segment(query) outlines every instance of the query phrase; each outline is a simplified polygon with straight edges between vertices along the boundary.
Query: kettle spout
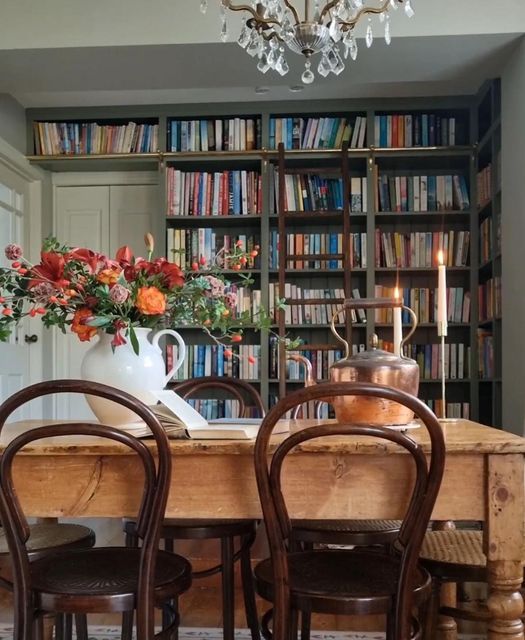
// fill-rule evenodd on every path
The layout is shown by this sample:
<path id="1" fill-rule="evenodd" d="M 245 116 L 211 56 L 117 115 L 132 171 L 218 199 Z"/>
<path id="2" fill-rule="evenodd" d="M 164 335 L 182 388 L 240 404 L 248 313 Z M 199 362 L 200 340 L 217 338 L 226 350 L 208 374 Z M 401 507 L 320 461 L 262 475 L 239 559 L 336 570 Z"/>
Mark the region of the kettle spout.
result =
<path id="1" fill-rule="evenodd" d="M 311 362 L 303 355 L 294 354 L 287 357 L 289 359 L 302 364 L 305 369 L 305 387 L 310 387 L 316 385 L 317 383 L 313 376 L 313 371 Z"/>

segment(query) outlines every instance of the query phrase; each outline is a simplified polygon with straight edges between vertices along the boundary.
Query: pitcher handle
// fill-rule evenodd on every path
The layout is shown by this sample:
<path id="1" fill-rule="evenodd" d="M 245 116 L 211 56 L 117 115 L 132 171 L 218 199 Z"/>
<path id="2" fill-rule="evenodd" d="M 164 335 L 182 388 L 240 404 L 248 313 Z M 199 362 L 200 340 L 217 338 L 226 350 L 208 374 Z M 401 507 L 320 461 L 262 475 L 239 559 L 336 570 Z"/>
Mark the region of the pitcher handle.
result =
<path id="1" fill-rule="evenodd" d="M 172 367 L 167 374 L 164 380 L 164 386 L 166 386 L 173 376 L 183 363 L 186 355 L 186 346 L 184 340 L 178 332 L 170 329 L 165 329 L 158 332 L 153 336 L 152 345 L 158 347 L 159 339 L 164 335 L 169 335 L 176 339 L 178 347 L 177 359 Z"/>

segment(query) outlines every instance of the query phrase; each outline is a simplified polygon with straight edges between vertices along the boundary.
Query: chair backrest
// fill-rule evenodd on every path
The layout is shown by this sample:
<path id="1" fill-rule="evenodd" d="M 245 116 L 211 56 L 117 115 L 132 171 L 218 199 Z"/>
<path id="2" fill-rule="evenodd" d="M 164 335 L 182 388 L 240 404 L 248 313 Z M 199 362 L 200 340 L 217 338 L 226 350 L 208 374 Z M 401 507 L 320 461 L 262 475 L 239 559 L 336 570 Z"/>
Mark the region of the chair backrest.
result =
<path id="1" fill-rule="evenodd" d="M 77 393 L 98 396 L 117 403 L 134 412 L 151 430 L 156 446 L 156 452 L 151 450 L 145 443 L 119 428 L 84 422 L 46 425 L 32 428 L 17 437 L 7 445 L 0 460 L 0 517 L 4 527 L 13 565 L 15 601 L 28 604 L 31 594 L 31 579 L 26 543 L 29 536 L 29 527 L 16 494 L 12 471 L 15 455 L 26 445 L 44 438 L 77 435 L 95 436 L 112 440 L 128 447 L 138 455 L 144 471 L 144 484 L 137 521 L 137 531 L 142 540 L 137 606 L 137 630 L 139 637 L 148 638 L 153 637 L 154 631 L 153 589 L 155 568 L 161 525 L 166 507 L 171 476 L 171 455 L 166 433 L 158 420 L 148 407 L 126 392 L 99 383 L 76 380 L 57 380 L 35 384 L 16 393 L 0 405 L 0 431 L 15 411 L 22 405 L 36 398 L 57 393 Z"/>
<path id="2" fill-rule="evenodd" d="M 204 376 L 206 377 L 196 378 L 182 382 L 176 385 L 174 389 L 177 394 L 186 399 L 200 395 L 203 390 L 214 390 L 221 394 L 221 398 L 227 397 L 232 398 L 238 401 L 239 411 L 239 417 L 250 417 L 249 412 L 249 407 L 255 407 L 260 418 L 265 415 L 264 405 L 260 395 L 251 384 L 242 380 L 235 378 L 228 378 L 212 376 Z"/>
<path id="3" fill-rule="evenodd" d="M 396 638 L 410 638 L 412 594 L 417 573 L 417 564 L 421 546 L 440 486 L 444 469 L 445 453 L 444 437 L 438 420 L 428 407 L 414 396 L 392 388 L 371 383 L 349 383 L 326 383 L 296 391 L 279 401 L 267 414 L 258 433 L 255 448 L 255 472 L 271 553 L 274 578 L 274 638 L 283 638 L 289 619 L 289 587 L 287 554 L 290 549 L 292 528 L 281 486 L 281 473 L 285 457 L 294 447 L 312 439 L 328 436 L 343 435 L 379 438 L 397 444 L 409 453 L 415 465 L 415 481 L 401 529 L 392 551 L 400 555 L 400 571 L 395 616 Z M 307 402 L 326 401 L 339 396 L 369 396 L 387 399 L 410 408 L 428 431 L 432 450 L 428 453 L 407 434 L 384 427 L 351 425 L 332 422 L 321 423 L 293 432 L 282 441 L 270 457 L 270 439 L 275 425 L 287 412 Z"/>

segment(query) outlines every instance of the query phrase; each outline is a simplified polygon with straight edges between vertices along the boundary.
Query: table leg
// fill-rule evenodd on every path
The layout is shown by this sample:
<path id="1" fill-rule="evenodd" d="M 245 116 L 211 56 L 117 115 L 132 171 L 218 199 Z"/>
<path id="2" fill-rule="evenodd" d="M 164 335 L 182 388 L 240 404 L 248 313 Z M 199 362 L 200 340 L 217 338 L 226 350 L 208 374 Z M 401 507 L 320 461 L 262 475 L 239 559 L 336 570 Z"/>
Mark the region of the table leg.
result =
<path id="1" fill-rule="evenodd" d="M 487 516 L 484 541 L 488 564 L 488 579 L 489 593 L 487 605 L 492 617 L 488 629 L 488 640 L 524 640 L 524 628 L 521 618 L 523 611 L 523 601 L 520 590 L 523 579 L 524 537 L 524 457 L 520 454 L 494 454 L 488 456 L 487 497 Z"/>

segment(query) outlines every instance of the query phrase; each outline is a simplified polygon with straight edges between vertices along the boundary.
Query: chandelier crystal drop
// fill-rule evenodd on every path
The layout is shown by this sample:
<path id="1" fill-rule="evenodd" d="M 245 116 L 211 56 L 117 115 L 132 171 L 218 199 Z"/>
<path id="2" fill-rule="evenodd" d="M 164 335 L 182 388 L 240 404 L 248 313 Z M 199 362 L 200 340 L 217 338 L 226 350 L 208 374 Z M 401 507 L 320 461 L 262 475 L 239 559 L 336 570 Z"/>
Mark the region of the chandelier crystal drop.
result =
<path id="1" fill-rule="evenodd" d="M 378 17 L 384 28 L 384 38 L 387 45 L 391 43 L 391 28 L 388 11 L 403 6 L 405 15 L 410 18 L 414 15 L 412 0 L 304 0 L 300 3 L 295 0 L 252 0 L 246 4 L 239 4 L 231 0 L 220 0 L 221 36 L 223 43 L 228 40 L 227 10 L 243 13 L 242 27 L 237 39 L 238 44 L 251 56 L 257 59 L 257 67 L 263 74 L 271 69 L 284 76 L 289 72 L 289 66 L 285 56 L 287 48 L 294 53 L 305 56 L 305 69 L 302 75 L 303 84 L 311 84 L 315 79 L 310 58 L 320 53 L 317 73 L 325 78 L 331 73 L 338 75 L 346 68 L 342 57 L 356 61 L 358 50 L 354 29 L 363 17 L 368 19 L 365 35 L 366 46 L 371 47 L 374 40 L 372 18 Z M 200 9 L 205 14 L 207 7 L 207 0 L 201 0 Z M 295 7 L 300 4 L 301 9 Z"/>

